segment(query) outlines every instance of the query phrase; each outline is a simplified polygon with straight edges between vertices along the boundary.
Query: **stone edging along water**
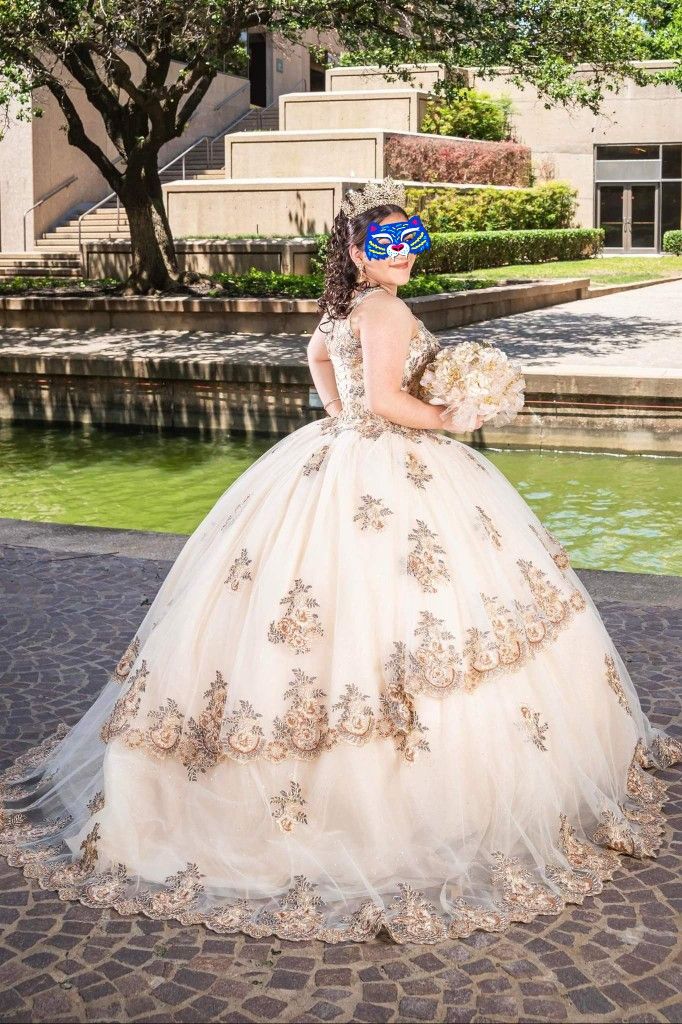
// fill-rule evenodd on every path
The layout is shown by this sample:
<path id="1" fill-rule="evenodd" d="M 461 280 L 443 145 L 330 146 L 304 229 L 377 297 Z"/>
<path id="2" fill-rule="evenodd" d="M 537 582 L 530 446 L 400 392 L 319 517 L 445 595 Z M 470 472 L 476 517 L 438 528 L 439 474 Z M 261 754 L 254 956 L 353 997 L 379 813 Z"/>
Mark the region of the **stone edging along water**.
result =
<path id="1" fill-rule="evenodd" d="M 76 329 L 97 329 L 223 331 L 258 334 L 311 334 L 321 317 L 315 299 L 258 298 L 114 297 L 0 296 L 0 326 Z M 468 324 L 584 298 L 588 295 L 589 277 L 502 285 L 462 292 L 451 292 L 408 299 L 408 304 L 431 331 Z"/>

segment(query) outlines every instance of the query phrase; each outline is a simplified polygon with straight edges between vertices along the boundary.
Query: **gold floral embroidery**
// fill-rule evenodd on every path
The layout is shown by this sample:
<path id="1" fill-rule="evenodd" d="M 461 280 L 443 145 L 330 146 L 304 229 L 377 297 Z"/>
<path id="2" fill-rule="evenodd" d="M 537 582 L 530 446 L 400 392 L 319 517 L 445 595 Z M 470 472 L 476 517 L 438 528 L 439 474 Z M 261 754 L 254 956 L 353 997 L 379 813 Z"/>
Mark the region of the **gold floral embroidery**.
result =
<path id="1" fill-rule="evenodd" d="M 536 881 L 531 871 L 523 866 L 518 857 L 509 857 L 498 850 L 493 856 L 494 867 L 492 874 L 493 885 L 499 886 L 502 896 L 502 903 L 512 919 L 529 923 L 537 914 L 559 914 L 563 908 L 565 901 L 548 887 Z"/>
<path id="2" fill-rule="evenodd" d="M 476 507 L 484 529 L 487 535 L 497 549 L 502 549 L 502 541 L 501 534 L 488 514 L 482 507 L 477 505 Z"/>
<path id="3" fill-rule="evenodd" d="M 661 735 L 656 733 L 653 739 L 651 748 L 647 749 L 643 743 L 637 745 L 637 755 L 638 763 L 645 768 L 652 768 L 660 766 L 666 768 L 682 760 L 682 740 L 670 735 Z"/>
<path id="4" fill-rule="evenodd" d="M 479 929 L 492 932 L 500 932 L 505 930 L 510 926 L 511 922 L 508 914 L 502 910 L 487 910 L 470 904 L 463 898 L 458 898 L 452 905 L 453 916 L 448 928 L 448 937 L 454 939 L 468 937 L 474 930 Z"/>
<path id="5" fill-rule="evenodd" d="M 126 691 L 116 702 L 109 717 L 102 726 L 100 734 L 103 741 L 108 742 L 118 736 L 124 734 L 130 727 L 130 721 L 138 712 L 149 674 L 146 662 L 142 662 L 133 676 Z"/>
<path id="6" fill-rule="evenodd" d="M 145 914 L 152 918 L 161 920 L 174 915 L 194 903 L 204 891 L 201 881 L 202 875 L 196 864 L 188 863 L 185 868 L 166 878 L 164 884 L 164 889 L 160 891 L 150 890 L 143 892 L 139 899 L 139 903 Z"/>
<path id="7" fill-rule="evenodd" d="M 221 755 L 221 726 L 228 695 L 228 686 L 219 670 L 214 679 L 202 696 L 208 703 L 197 719 L 190 717 L 182 738 L 181 757 L 182 763 L 187 769 L 189 781 L 195 781 L 198 773 L 204 774 L 217 763 Z M 240 749 L 238 742 L 235 749 Z"/>
<path id="8" fill-rule="evenodd" d="M 586 895 L 595 895 L 603 891 L 603 884 L 595 875 L 586 872 L 579 874 L 556 864 L 552 864 L 545 867 L 545 876 L 559 889 L 563 901 L 582 904 Z"/>
<path id="9" fill-rule="evenodd" d="M 423 520 L 417 519 L 416 526 L 407 534 L 412 546 L 408 554 L 407 565 L 408 574 L 413 576 L 418 582 L 424 592 L 436 593 L 440 580 L 449 580 L 450 576 L 444 560 L 438 556 L 445 554 L 445 549 L 438 543 L 437 534 L 429 529 Z"/>
<path id="10" fill-rule="evenodd" d="M 385 668 L 393 670 L 397 678 L 404 678 L 406 661 L 407 667 L 405 684 L 408 691 L 414 694 L 424 692 L 432 696 L 441 696 L 461 684 L 462 678 L 462 658 L 453 644 L 454 636 L 444 628 L 444 620 L 436 617 L 433 613 L 423 609 L 419 614 L 419 620 L 414 630 L 414 635 L 420 642 L 414 650 L 408 651 L 402 642 L 394 642 L 394 651 Z"/>
<path id="11" fill-rule="evenodd" d="M 531 562 L 523 559 L 518 559 L 517 563 L 534 597 L 537 604 L 550 622 L 556 623 L 565 618 L 569 611 L 566 600 L 562 598 L 559 590 L 555 585 L 550 583 L 546 574 Z M 579 611 L 584 609 L 586 605 L 585 598 L 579 590 L 573 588 L 568 599 L 568 603 L 574 610 Z"/>
<path id="12" fill-rule="evenodd" d="M 381 713 L 378 729 L 380 735 L 394 740 L 396 748 L 406 761 L 413 762 L 419 752 L 427 752 L 431 749 L 424 736 L 427 729 L 418 718 L 412 694 L 408 692 L 405 685 L 406 659 L 405 645 L 401 642 L 395 642 L 393 653 L 386 663 L 385 667 L 392 677 L 380 699 Z"/>
<path id="13" fill-rule="evenodd" d="M 564 570 L 570 567 L 570 559 L 567 551 L 550 531 L 541 523 L 539 529 L 534 523 L 529 524 L 531 530 L 538 538 L 543 545 L 549 552 L 555 563 L 559 569 Z"/>
<path id="14" fill-rule="evenodd" d="M 398 886 L 399 892 L 394 901 L 397 913 L 389 913 L 387 923 L 392 937 L 398 942 L 432 943 L 442 941 L 446 936 L 446 927 L 432 903 L 420 892 L 408 884 L 403 883 Z"/>
<path id="15" fill-rule="evenodd" d="M 628 701 L 625 692 L 615 660 L 610 654 L 605 654 L 606 679 L 609 686 L 616 695 L 620 706 L 624 708 L 628 715 L 632 716 L 632 712 Z"/>
<path id="16" fill-rule="evenodd" d="M 101 825 L 97 821 L 80 844 L 81 856 L 70 863 L 57 867 L 51 877 L 51 882 L 58 887 L 80 880 L 93 873 L 98 859 L 97 845 L 101 832 Z"/>
<path id="17" fill-rule="evenodd" d="M 258 922 L 266 925 L 280 937 L 293 940 L 313 938 L 324 926 L 324 918 L 320 910 L 323 905 L 322 899 L 315 891 L 315 886 L 302 875 L 294 877 L 294 885 L 280 901 L 280 909 L 276 911 L 267 911 L 259 915 Z"/>
<path id="18" fill-rule="evenodd" d="M 362 530 L 371 529 L 378 532 L 384 528 L 385 524 L 385 517 L 393 514 L 392 510 L 387 507 L 381 498 L 376 498 L 368 494 L 361 495 L 361 502 L 358 511 L 353 517 L 353 522 L 358 522 Z"/>
<path id="19" fill-rule="evenodd" d="M 594 874 L 603 879 L 611 879 L 620 862 L 617 854 L 609 850 L 600 849 L 576 837 L 575 829 L 569 822 L 566 814 L 562 813 L 560 817 L 559 842 L 561 848 L 568 861 L 573 868 Z"/>
<path id="20" fill-rule="evenodd" d="M 307 595 L 312 588 L 312 584 L 304 584 L 301 578 L 297 578 L 292 586 L 279 602 L 286 607 L 286 614 L 276 621 L 271 621 L 268 633 L 268 640 L 273 643 L 284 643 L 297 654 L 308 653 L 311 649 L 310 640 L 324 635 L 324 630 L 319 620 L 319 615 L 312 610 L 320 606 L 315 598 Z"/>
<path id="21" fill-rule="evenodd" d="M 300 784 L 290 779 L 289 790 L 282 789 L 279 794 L 270 798 L 272 818 L 283 832 L 292 832 L 296 824 L 307 824 L 308 820 L 304 808 L 306 802 L 303 797 Z"/>
<path id="22" fill-rule="evenodd" d="M 548 748 L 545 744 L 546 736 L 549 727 L 546 722 L 541 722 L 539 712 L 533 710 L 526 705 L 522 705 L 520 708 L 524 727 L 527 735 L 531 742 L 540 750 L 546 752 Z"/>
<path id="23" fill-rule="evenodd" d="M 140 651 L 141 643 L 139 637 L 135 637 L 121 657 L 114 671 L 114 678 L 121 683 L 125 682 Z"/>
<path id="24" fill-rule="evenodd" d="M 330 445 L 325 445 L 312 453 L 304 463 L 302 469 L 302 473 L 307 476 L 319 471 L 330 449 Z"/>
<path id="25" fill-rule="evenodd" d="M 87 805 L 88 809 L 93 816 L 103 809 L 105 802 L 104 793 L 98 790 L 88 802 Z"/>
<path id="26" fill-rule="evenodd" d="M 593 842 L 605 846 L 618 852 L 638 858 L 655 855 L 655 851 L 661 844 L 661 827 L 656 816 L 650 820 L 644 820 L 639 828 L 633 828 L 623 807 L 619 804 L 620 816 L 608 809 L 602 811 L 599 825 L 592 835 Z"/>
<path id="27" fill-rule="evenodd" d="M 252 559 L 249 558 L 247 548 L 244 547 L 235 559 L 229 569 L 228 574 L 224 582 L 229 585 L 232 590 L 238 590 L 241 584 L 252 579 L 252 575 L 248 568 L 252 563 Z"/>
<path id="28" fill-rule="evenodd" d="M 279 761 L 291 756 L 305 760 L 312 760 L 330 743 L 328 713 L 323 701 L 327 694 L 316 683 L 316 677 L 308 675 L 296 667 L 293 671 L 293 680 L 284 694 L 284 699 L 290 702 L 283 718 L 275 718 L 273 731 L 275 738 L 268 744 L 267 755 L 271 760 Z"/>
<path id="29" fill-rule="evenodd" d="M 433 474 L 429 471 L 427 465 L 415 453 L 408 451 L 405 456 L 406 475 L 408 479 L 412 481 L 418 489 L 424 490 L 426 484 L 433 478 Z"/>
<path id="30" fill-rule="evenodd" d="M 356 745 L 362 745 L 372 738 L 375 722 L 375 715 L 371 705 L 369 696 L 362 693 L 356 685 L 348 684 L 345 688 L 343 695 L 338 702 L 332 705 L 332 710 L 341 712 L 336 727 L 336 732 L 349 743 Z"/>
<path id="31" fill-rule="evenodd" d="M 224 726 L 224 739 L 226 746 L 226 753 L 232 759 L 242 763 L 247 763 L 259 757 L 265 742 L 263 730 L 258 721 L 263 716 L 255 710 L 250 702 L 242 699 L 238 701 L 230 716 L 225 719 Z"/>

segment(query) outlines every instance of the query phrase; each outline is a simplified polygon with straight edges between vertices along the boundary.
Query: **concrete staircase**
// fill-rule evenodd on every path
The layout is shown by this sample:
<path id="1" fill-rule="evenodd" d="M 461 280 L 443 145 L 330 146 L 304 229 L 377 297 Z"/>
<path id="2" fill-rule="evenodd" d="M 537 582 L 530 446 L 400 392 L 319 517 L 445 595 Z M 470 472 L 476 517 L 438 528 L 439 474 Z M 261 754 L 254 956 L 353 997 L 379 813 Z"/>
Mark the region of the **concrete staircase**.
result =
<path id="1" fill-rule="evenodd" d="M 80 261 L 78 255 L 65 252 L 45 253 L 37 252 L 0 253 L 0 280 L 16 277 L 38 277 L 73 278 L 80 276 Z"/>
<path id="2" fill-rule="evenodd" d="M 0 254 L 0 277 L 29 276 L 46 276 L 75 277 L 79 275 L 78 227 L 79 215 L 75 215 L 36 240 L 34 252 Z M 223 136 L 219 136 L 212 145 L 199 145 L 185 156 L 184 163 L 179 160 L 160 174 L 162 183 L 206 177 L 221 179 L 224 175 L 225 151 Z M 125 210 L 112 198 L 102 206 L 88 214 L 81 224 L 81 237 L 83 241 L 103 239 L 129 239 L 129 228 Z M 265 108 L 253 108 L 225 134 L 232 132 L 275 131 L 279 125 L 279 107 L 277 103 Z"/>

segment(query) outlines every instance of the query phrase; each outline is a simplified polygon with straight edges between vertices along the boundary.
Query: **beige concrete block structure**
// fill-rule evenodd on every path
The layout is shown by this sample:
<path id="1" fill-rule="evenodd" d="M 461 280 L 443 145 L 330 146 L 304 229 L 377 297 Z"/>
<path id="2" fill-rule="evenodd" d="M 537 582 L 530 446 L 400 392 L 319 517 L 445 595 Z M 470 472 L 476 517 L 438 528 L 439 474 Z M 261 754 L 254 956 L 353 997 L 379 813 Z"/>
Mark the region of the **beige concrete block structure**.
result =
<path id="1" fill-rule="evenodd" d="M 433 63 L 419 65 L 400 65 L 400 68 L 409 73 L 409 80 L 391 79 L 383 70 L 375 66 L 357 66 L 349 67 L 341 66 L 327 69 L 325 77 L 325 90 L 328 94 L 353 90 L 371 90 L 404 89 L 408 86 L 426 92 L 431 92 L 438 81 L 445 77 L 445 71 L 442 65 Z M 466 75 L 469 69 L 462 69 L 462 73 Z"/>
<path id="2" fill-rule="evenodd" d="M 429 93 L 414 89 L 386 89 L 382 90 L 337 92 L 332 95 L 324 93 L 292 93 L 279 97 L 279 124 L 281 129 L 305 131 L 319 129 L 373 128 L 378 129 L 417 132 L 426 109 Z"/>

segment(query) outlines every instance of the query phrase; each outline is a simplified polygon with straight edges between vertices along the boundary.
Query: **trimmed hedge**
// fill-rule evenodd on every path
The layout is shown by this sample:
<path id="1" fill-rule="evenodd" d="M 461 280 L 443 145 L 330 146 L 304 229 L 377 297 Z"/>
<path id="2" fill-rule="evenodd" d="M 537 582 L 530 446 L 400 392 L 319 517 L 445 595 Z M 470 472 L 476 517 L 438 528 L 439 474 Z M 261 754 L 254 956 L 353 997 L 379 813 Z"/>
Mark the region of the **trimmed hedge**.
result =
<path id="1" fill-rule="evenodd" d="M 322 274 L 298 275 L 281 274 L 271 271 L 252 270 L 245 274 L 240 275 L 220 273 L 212 275 L 212 279 L 218 287 L 209 294 L 215 297 L 304 298 L 318 298 L 323 291 L 324 283 Z M 447 272 L 439 274 L 421 274 L 416 276 L 398 290 L 401 297 L 411 297 L 455 291 L 469 290 L 492 286 L 496 283 L 493 279 L 463 279 Z"/>
<path id="2" fill-rule="evenodd" d="M 595 256 L 603 246 L 604 229 L 575 228 L 571 229 L 437 233 L 431 234 L 431 248 L 420 259 L 417 273 L 452 273 L 508 265 L 584 259 Z"/>
<path id="3" fill-rule="evenodd" d="M 431 248 L 421 255 L 415 264 L 414 275 L 453 273 L 506 265 L 584 259 L 595 256 L 603 247 L 604 229 L 576 228 L 543 230 L 443 232 L 430 232 Z M 317 252 L 311 259 L 311 268 L 316 275 L 323 276 L 326 259 L 329 234 L 318 235 L 319 245 Z"/>
<path id="4" fill-rule="evenodd" d="M 494 189 L 479 189 L 466 193 L 455 193 L 451 191 L 408 189 L 408 203 L 418 211 L 429 230 L 442 232 L 547 229 L 567 228 L 572 225 L 576 208 L 577 190 L 566 182 L 548 182 L 534 187 L 502 191 Z"/>
<path id="5" fill-rule="evenodd" d="M 528 186 L 531 181 L 531 152 L 528 146 L 508 141 L 485 141 L 452 139 L 435 135 L 404 136 L 388 135 L 384 149 L 386 173 L 396 179 L 413 181 Z"/>
<path id="6" fill-rule="evenodd" d="M 682 255 L 682 230 L 670 230 L 664 233 L 662 247 L 664 252 L 674 255 Z"/>

